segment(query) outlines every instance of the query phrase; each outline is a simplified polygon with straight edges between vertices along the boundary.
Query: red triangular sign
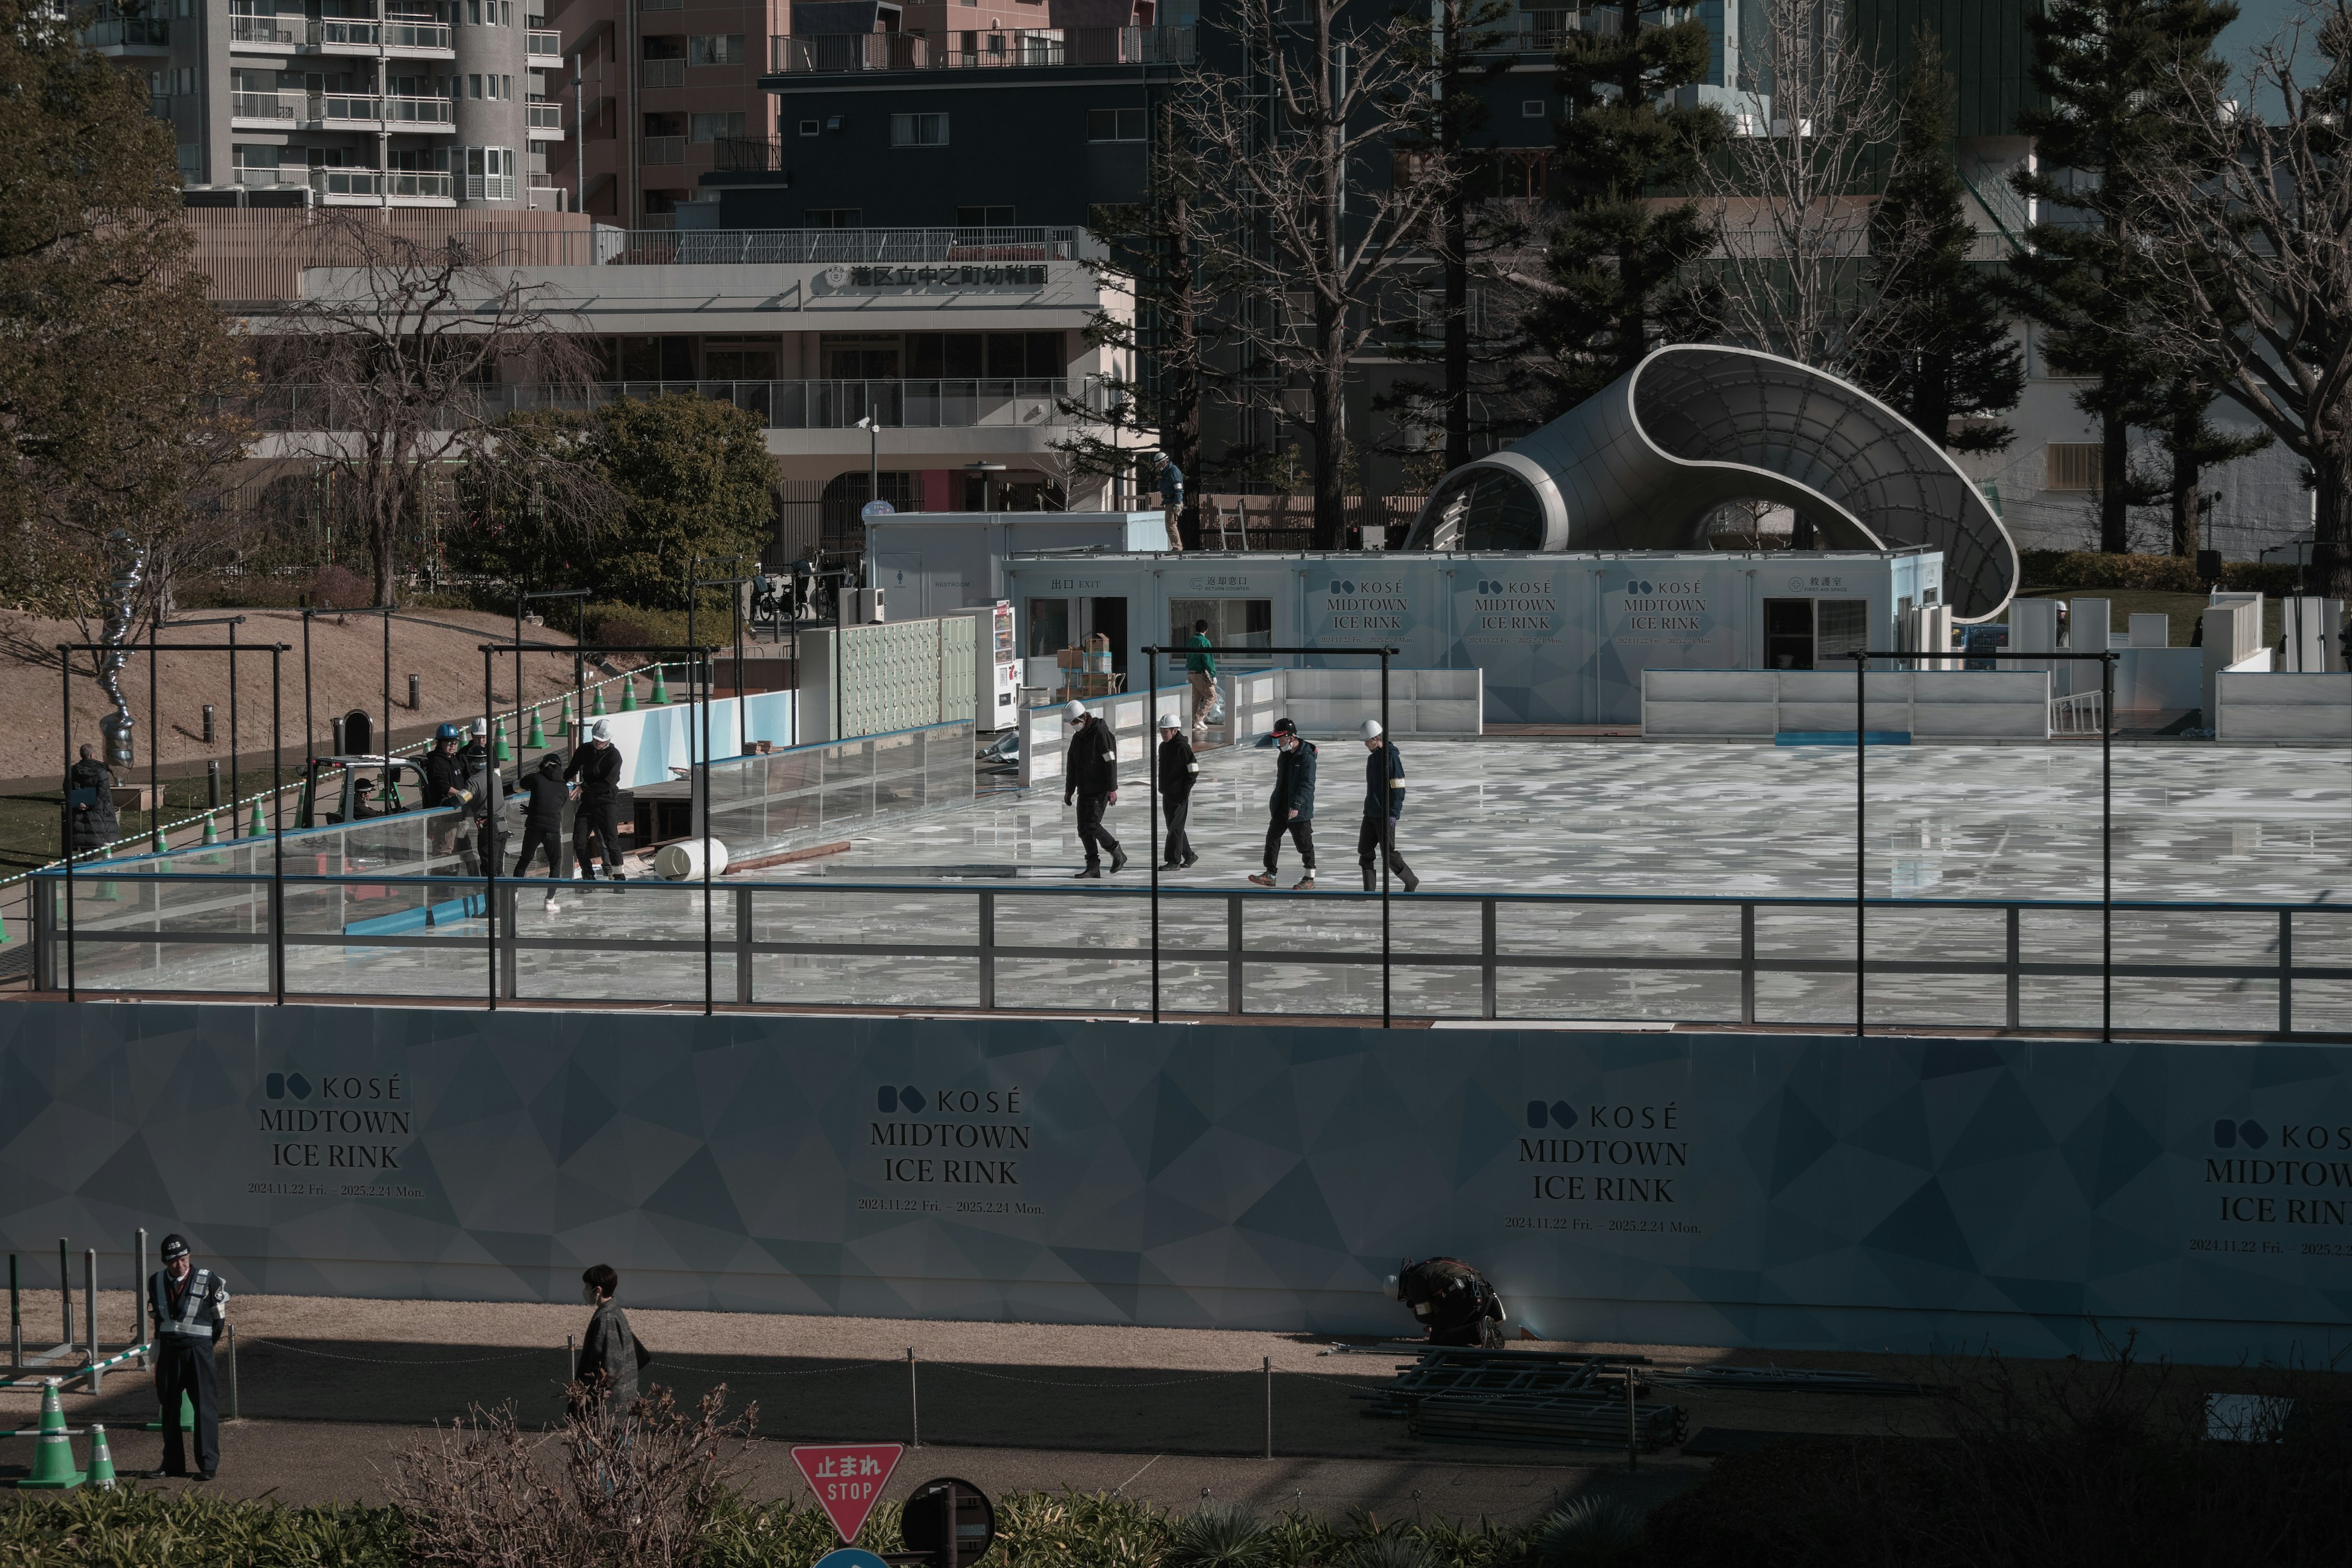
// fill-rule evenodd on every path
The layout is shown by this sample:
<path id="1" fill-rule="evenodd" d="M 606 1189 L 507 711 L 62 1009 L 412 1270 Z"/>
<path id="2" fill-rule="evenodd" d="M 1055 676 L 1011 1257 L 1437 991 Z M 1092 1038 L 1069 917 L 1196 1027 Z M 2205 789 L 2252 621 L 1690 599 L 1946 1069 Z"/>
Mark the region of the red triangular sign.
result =
<path id="1" fill-rule="evenodd" d="M 878 1500 L 904 1449 L 897 1444 L 851 1444 L 794 1447 L 792 1456 L 845 1546 L 852 1543 Z"/>

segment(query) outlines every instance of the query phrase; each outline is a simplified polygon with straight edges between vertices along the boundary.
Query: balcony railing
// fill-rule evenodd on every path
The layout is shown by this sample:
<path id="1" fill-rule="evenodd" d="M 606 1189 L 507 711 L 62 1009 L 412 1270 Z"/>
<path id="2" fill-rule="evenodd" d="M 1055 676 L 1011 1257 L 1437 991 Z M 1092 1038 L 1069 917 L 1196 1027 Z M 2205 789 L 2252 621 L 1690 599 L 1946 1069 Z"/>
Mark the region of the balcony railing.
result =
<path id="1" fill-rule="evenodd" d="M 310 189 L 321 196 L 348 196 L 400 199 L 451 198 L 454 195 L 454 176 L 448 173 L 346 168 L 309 170 Z"/>
<path id="2" fill-rule="evenodd" d="M 298 121 L 302 116 L 303 99 L 301 95 L 291 93 L 237 91 L 231 94 L 232 118 L 275 120 L 289 122 Z"/>
<path id="3" fill-rule="evenodd" d="M 448 124 L 454 120 L 452 101 L 445 98 L 331 94 L 312 94 L 310 100 L 310 118 L 315 121 L 398 123 Z"/>
<path id="4" fill-rule="evenodd" d="M 687 138 L 681 136 L 646 136 L 642 139 L 642 159 L 646 165 L 672 165 L 683 163 Z"/>
<path id="5" fill-rule="evenodd" d="M 1062 378 L 925 380 L 610 382 L 582 389 L 530 384 L 494 384 L 475 389 L 473 401 L 444 421 L 449 425 L 529 409 L 595 407 L 625 397 L 645 400 L 665 395 L 702 396 L 751 411 L 770 429 L 848 430 L 871 410 L 885 428 L 1050 428 L 1093 423 L 1107 414 L 1112 398 L 1098 378 Z M 334 389 L 302 384 L 264 387 L 243 409 L 264 430 L 284 433 L 327 433 L 346 427 L 352 421 L 338 418 L 339 395 Z M 1065 401 L 1076 403 L 1087 412 L 1078 416 L 1064 411 Z"/>
<path id="6" fill-rule="evenodd" d="M 920 264 L 948 262 L 989 263 L 1077 259 L 1083 231 L 1074 227 L 1007 227 L 1000 228 L 877 228 L 749 230 L 626 231 L 611 262 L 625 265 Z"/>
<path id="7" fill-rule="evenodd" d="M 560 31 L 530 30 L 527 34 L 527 54 L 535 57 L 561 57 L 563 53 Z"/>
<path id="8" fill-rule="evenodd" d="M 93 24 L 85 34 L 89 44 L 95 47 L 167 47 L 170 42 L 168 20 L 162 18 L 114 16 L 102 19 Z"/>
<path id="9" fill-rule="evenodd" d="M 1027 67 L 1103 67 L 1130 65 L 1181 65 L 1192 58 L 1192 30 L 1174 27 L 1077 27 L 953 31 L 938 40 L 904 34 L 867 34 L 772 37 L 772 72 L 787 75 Z"/>
<path id="10" fill-rule="evenodd" d="M 234 16 L 230 18 L 231 42 L 292 46 L 301 40 L 292 26 L 281 26 L 272 17 Z"/>
<path id="11" fill-rule="evenodd" d="M 679 88 L 684 85 L 685 61 L 681 58 L 656 59 L 648 58 L 641 61 L 642 71 L 641 81 L 643 88 L 649 89 Z"/>
<path id="12" fill-rule="evenodd" d="M 553 102 L 533 101 L 527 106 L 529 127 L 535 130 L 544 129 L 562 130 L 562 105 Z"/>
<path id="13" fill-rule="evenodd" d="M 453 28 L 442 24 L 403 21 L 379 22 L 365 20 L 326 19 L 309 23 L 306 41 L 311 48 L 341 47 L 454 50 Z"/>
<path id="14" fill-rule="evenodd" d="M 720 172 L 778 172 L 783 168 L 782 147 L 781 140 L 743 137 L 721 137 L 714 139 L 715 169 Z"/>

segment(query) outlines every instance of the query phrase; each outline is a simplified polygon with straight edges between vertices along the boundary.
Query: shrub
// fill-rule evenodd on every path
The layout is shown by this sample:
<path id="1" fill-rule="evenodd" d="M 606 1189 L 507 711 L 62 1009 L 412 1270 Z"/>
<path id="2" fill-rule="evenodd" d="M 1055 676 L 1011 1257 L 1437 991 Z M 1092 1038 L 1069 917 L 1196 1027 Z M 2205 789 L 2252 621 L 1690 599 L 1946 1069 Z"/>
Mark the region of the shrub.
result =
<path id="1" fill-rule="evenodd" d="M 320 568 L 313 577 L 309 587 L 310 604 L 315 607 L 349 609 L 367 607 L 373 604 L 372 585 L 356 573 L 341 565 L 331 563 Z"/>
<path id="2" fill-rule="evenodd" d="M 290 1507 L 262 1500 L 236 1500 L 203 1491 L 147 1489 L 127 1482 L 110 1491 L 82 1489 L 45 1497 L 16 1493 L 14 1506 L 0 1509 L 0 1561 L 15 1568 L 65 1568 L 92 1563 L 135 1564 L 148 1568 L 214 1568 L 226 1563 L 319 1563 L 348 1568 L 406 1568 L 411 1560 L 404 1521 L 396 1509 L 341 1505 Z"/>
<path id="3" fill-rule="evenodd" d="M 2197 571 L 2193 559 L 2166 555 L 2025 550 L 2019 552 L 2023 582 L 2028 590 L 2069 589 L 2108 589 L 2204 594 L 2209 585 Z M 2297 570 L 2291 564 L 2264 563 L 2224 562 L 2219 585 L 2229 590 L 2283 595 L 2296 591 Z"/>

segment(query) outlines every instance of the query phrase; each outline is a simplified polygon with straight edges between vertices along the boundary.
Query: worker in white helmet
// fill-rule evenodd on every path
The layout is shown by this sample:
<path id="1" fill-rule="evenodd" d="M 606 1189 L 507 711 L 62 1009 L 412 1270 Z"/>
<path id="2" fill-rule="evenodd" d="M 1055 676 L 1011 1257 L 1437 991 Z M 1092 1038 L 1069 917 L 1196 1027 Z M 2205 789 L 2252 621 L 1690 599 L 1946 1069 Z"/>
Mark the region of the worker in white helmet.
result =
<path id="1" fill-rule="evenodd" d="M 1076 803 L 1078 832 L 1087 863 L 1076 878 L 1099 879 L 1104 875 L 1100 855 L 1107 850 L 1111 858 L 1110 873 L 1118 873 L 1129 861 L 1119 843 L 1103 826 L 1104 814 L 1116 801 L 1118 789 L 1116 738 L 1106 720 L 1090 712 L 1075 699 L 1066 705 L 1065 805 Z"/>
<path id="2" fill-rule="evenodd" d="M 1366 719 L 1359 731 L 1368 752 L 1367 793 L 1357 847 L 1366 892 L 1378 890 L 1375 851 L 1384 852 L 1388 867 L 1409 894 L 1418 889 L 1419 879 L 1398 852 L 1395 836 L 1405 801 L 1404 767 L 1396 747 L 1388 739 L 1378 719 Z"/>
<path id="3" fill-rule="evenodd" d="M 1157 759 L 1162 818 L 1165 825 L 1164 847 L 1160 863 L 1163 869 L 1187 868 L 1197 862 L 1186 829 L 1190 798 L 1200 771 L 1196 754 L 1174 711 L 1161 713 L 1158 721 L 1160 742 Z"/>

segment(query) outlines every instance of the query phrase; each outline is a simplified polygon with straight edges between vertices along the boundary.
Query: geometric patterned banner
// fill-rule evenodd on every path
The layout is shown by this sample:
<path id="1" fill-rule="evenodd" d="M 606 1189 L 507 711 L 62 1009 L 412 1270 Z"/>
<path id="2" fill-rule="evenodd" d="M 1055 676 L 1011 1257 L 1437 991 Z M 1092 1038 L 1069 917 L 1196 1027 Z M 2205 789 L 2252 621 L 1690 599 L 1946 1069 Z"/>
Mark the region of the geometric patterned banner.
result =
<path id="1" fill-rule="evenodd" d="M 391 1008 L 36 1003 L 0 1008 L 0 1234 L 15 1251 L 97 1246 L 116 1276 L 134 1226 L 178 1231 L 240 1291 L 568 1301 L 586 1264 L 617 1267 L 635 1306 L 1400 1333 L 1410 1322 L 1379 1290 L 1401 1258 L 1448 1253 L 1485 1268 L 1520 1321 L 1549 1337 L 1845 1349 L 1995 1346 L 2016 1354 L 2066 1353 L 2132 1327 L 2152 1351 L 2221 1363 L 2322 1346 L 2352 1322 L 2352 1052 L 2308 1047 L 1420 1029 L 471 1012 Z"/>

